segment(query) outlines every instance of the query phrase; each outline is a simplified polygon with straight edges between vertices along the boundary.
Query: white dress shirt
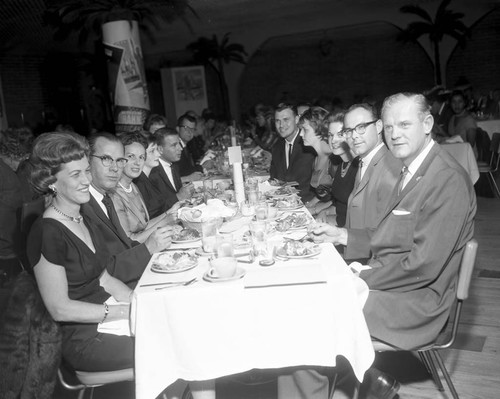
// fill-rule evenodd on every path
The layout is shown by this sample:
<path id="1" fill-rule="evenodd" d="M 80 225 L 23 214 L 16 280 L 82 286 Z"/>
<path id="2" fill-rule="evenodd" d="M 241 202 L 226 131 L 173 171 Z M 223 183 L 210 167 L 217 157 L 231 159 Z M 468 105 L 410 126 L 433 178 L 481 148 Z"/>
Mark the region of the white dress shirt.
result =
<path id="1" fill-rule="evenodd" d="M 108 212 L 106 207 L 103 203 L 102 201 L 104 197 L 104 195 L 98 191 L 91 185 L 89 187 L 89 191 L 92 196 L 96 200 L 98 204 L 101 208 L 106 216 L 109 218 Z"/>
<path id="2" fill-rule="evenodd" d="M 177 191 L 178 189 L 175 184 L 171 167 L 172 163 L 166 161 L 160 158 L 159 160 L 161 165 L 166 173 L 168 178 L 170 181 L 175 190 Z"/>
<path id="3" fill-rule="evenodd" d="M 361 167 L 359 168 L 360 172 L 359 171 L 360 182 L 363 177 L 371 161 L 380 148 L 386 144 L 382 142 L 372 149 L 365 157 L 361 158 L 362 164 L 361 162 Z"/>
<path id="4" fill-rule="evenodd" d="M 408 171 L 402 184 L 402 188 L 403 190 L 406 185 L 411 179 L 423 162 L 430 151 L 435 142 L 432 139 L 428 144 L 416 158 L 412 161 L 408 167 Z"/>

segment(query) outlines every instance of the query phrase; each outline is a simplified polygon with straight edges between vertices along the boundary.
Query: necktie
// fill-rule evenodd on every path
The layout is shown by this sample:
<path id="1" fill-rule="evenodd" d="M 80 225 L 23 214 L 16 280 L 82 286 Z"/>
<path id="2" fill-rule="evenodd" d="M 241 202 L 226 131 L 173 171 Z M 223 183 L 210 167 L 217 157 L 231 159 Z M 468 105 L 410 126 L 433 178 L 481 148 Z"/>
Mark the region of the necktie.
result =
<path id="1" fill-rule="evenodd" d="M 112 203 L 112 201 L 109 195 L 105 194 L 102 200 L 102 202 L 105 206 L 107 210 L 108 216 L 110 220 L 113 225 L 117 230 L 121 229 L 121 225 L 118 216 L 114 207 Z"/>
<path id="2" fill-rule="evenodd" d="M 404 165 L 401 171 L 400 178 L 400 179 L 398 183 L 398 196 L 400 195 L 403 190 L 406 177 L 408 173 L 409 172 L 407 167 L 405 166 Z"/>
<path id="3" fill-rule="evenodd" d="M 287 168 L 289 167 L 290 163 L 291 156 L 292 152 L 292 149 L 293 147 L 291 143 L 288 144 L 288 149 L 287 164 Z"/>
<path id="4" fill-rule="evenodd" d="M 361 160 L 359 160 L 358 166 L 358 170 L 355 179 L 355 187 L 357 188 L 359 185 L 361 180 L 362 174 L 363 161 Z"/>

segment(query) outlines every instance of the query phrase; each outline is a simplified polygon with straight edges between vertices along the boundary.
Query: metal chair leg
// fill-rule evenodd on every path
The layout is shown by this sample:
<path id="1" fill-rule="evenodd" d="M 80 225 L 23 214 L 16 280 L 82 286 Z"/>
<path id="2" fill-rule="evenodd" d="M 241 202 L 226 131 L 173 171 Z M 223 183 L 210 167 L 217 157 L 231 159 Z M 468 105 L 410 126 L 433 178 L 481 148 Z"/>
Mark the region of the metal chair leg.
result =
<path id="1" fill-rule="evenodd" d="M 332 399 L 335 391 L 337 378 L 337 373 L 335 373 L 333 377 L 330 379 L 329 380 L 329 394 L 328 398 L 331 399 Z"/>
<path id="2" fill-rule="evenodd" d="M 424 365 L 429 375 L 431 375 L 431 371 L 430 366 L 427 359 L 424 354 L 424 353 L 419 351 L 417 352 L 419 356 L 421 361 Z"/>
<path id="3" fill-rule="evenodd" d="M 451 379 L 444 363 L 441 356 L 440 355 L 437 350 L 431 350 L 432 355 L 434 355 L 435 359 L 436 359 L 445 379 L 451 392 L 454 399 L 459 399 L 459 397 L 457 392 Z"/>
<path id="4" fill-rule="evenodd" d="M 436 367 L 436 362 L 432 355 L 432 351 L 424 351 L 423 354 L 425 356 L 430 367 L 431 375 L 439 391 L 444 391 L 444 387 L 442 383 Z"/>
<path id="5" fill-rule="evenodd" d="M 488 176 L 489 175 L 491 179 L 492 185 L 495 189 L 496 190 L 496 194 L 500 199 L 500 191 L 497 184 L 495 179 L 492 173 L 493 172 L 488 172 Z"/>

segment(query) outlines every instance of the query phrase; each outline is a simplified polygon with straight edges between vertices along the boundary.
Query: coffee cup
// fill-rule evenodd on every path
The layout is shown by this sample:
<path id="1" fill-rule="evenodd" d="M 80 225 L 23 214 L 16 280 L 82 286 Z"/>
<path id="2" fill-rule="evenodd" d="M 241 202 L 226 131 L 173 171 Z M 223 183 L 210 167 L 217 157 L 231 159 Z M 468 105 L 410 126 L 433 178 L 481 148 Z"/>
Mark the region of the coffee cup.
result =
<path id="1" fill-rule="evenodd" d="M 229 278 L 234 276 L 236 272 L 237 268 L 237 262 L 236 258 L 228 257 L 222 257 L 216 258 L 210 261 L 211 268 L 208 273 L 210 277 L 219 278 Z"/>

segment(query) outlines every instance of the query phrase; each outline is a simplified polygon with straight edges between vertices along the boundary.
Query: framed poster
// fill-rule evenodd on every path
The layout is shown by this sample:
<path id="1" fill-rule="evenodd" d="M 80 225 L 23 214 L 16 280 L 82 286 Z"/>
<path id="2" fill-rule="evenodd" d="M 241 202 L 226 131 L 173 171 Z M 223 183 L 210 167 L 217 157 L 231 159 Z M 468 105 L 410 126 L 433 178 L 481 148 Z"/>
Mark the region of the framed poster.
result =
<path id="1" fill-rule="evenodd" d="M 190 67 L 185 67 L 162 69 L 162 80 L 165 108 L 165 114 L 171 123 L 187 111 L 193 111 L 200 115 L 205 108 L 208 108 L 208 104 L 205 77 L 204 66 L 192 66 Z"/>

